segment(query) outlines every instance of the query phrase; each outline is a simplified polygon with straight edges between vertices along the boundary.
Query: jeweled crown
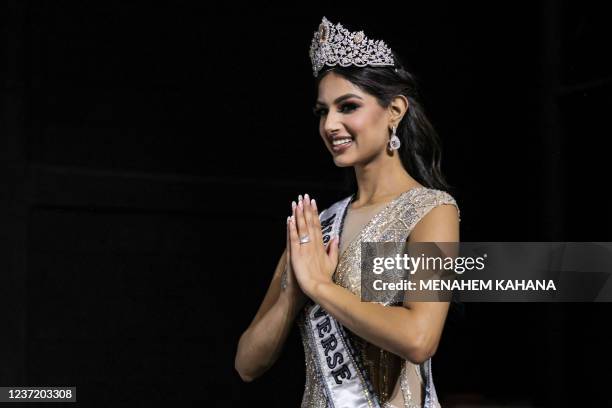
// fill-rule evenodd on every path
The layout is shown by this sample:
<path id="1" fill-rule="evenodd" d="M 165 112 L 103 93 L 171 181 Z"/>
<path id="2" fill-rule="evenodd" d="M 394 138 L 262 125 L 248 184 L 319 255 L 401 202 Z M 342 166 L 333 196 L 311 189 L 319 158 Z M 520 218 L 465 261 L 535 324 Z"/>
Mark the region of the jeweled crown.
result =
<path id="1" fill-rule="evenodd" d="M 318 29 L 313 36 L 309 53 L 315 78 L 324 65 L 334 66 L 339 65 L 344 67 L 352 65 L 361 67 L 368 66 L 394 66 L 395 62 L 390 48 L 381 40 L 373 40 L 366 37 L 363 31 L 350 32 L 339 23 L 334 25 L 325 17 L 323 17 Z"/>

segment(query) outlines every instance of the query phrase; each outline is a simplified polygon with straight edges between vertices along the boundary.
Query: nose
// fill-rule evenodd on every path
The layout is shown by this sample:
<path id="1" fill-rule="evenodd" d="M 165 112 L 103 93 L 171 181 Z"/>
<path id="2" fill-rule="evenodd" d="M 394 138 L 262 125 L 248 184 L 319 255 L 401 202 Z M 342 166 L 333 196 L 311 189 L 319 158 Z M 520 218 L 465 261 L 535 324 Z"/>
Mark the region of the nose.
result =
<path id="1" fill-rule="evenodd" d="M 339 132 L 341 127 L 340 122 L 338 118 L 338 116 L 336 116 L 334 112 L 328 112 L 328 113 L 325 118 L 324 122 L 323 127 L 327 135 L 331 136 L 332 135 Z"/>

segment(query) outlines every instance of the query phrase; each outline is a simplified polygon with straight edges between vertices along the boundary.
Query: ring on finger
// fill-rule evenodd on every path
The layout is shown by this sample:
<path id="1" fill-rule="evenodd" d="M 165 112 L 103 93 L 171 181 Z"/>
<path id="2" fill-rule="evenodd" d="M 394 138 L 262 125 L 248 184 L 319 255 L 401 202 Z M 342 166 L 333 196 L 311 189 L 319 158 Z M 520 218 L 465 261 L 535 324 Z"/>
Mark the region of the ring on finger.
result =
<path id="1" fill-rule="evenodd" d="M 300 244 L 304 244 L 310 242 L 310 238 L 309 235 L 304 235 L 300 237 Z"/>

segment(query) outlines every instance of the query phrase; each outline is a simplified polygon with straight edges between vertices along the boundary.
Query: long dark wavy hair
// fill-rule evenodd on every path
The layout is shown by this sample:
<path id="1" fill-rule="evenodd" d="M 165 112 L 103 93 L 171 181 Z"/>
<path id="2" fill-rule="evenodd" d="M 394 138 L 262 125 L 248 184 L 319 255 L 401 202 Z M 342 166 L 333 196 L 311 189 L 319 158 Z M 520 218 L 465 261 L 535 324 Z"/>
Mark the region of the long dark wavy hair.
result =
<path id="1" fill-rule="evenodd" d="M 405 69 L 398 55 L 393 53 L 396 66 L 370 67 L 342 66 L 324 67 L 315 80 L 315 90 L 322 79 L 328 72 L 334 72 L 377 99 L 380 106 L 386 109 L 397 95 L 403 95 L 408 99 L 409 105 L 406 113 L 398 125 L 396 132 L 401 141 L 399 152 L 401 163 L 407 171 L 413 178 L 426 187 L 447 191 L 451 188 L 443 176 L 441 169 L 441 142 L 438 134 L 426 116 L 420 99 L 415 76 Z M 357 187 L 354 172 L 350 167 L 347 175 L 350 191 Z"/>

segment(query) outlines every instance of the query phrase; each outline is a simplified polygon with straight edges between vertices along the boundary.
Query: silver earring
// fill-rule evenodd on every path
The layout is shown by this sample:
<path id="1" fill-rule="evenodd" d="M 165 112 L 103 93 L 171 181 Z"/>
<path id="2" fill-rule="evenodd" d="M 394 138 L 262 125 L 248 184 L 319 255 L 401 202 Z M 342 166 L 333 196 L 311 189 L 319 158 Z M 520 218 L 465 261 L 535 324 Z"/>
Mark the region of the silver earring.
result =
<path id="1" fill-rule="evenodd" d="M 399 149 L 401 145 L 401 141 L 400 140 L 396 134 L 396 126 L 393 126 L 392 136 L 391 137 L 389 141 L 389 147 L 391 150 L 395 150 Z"/>

